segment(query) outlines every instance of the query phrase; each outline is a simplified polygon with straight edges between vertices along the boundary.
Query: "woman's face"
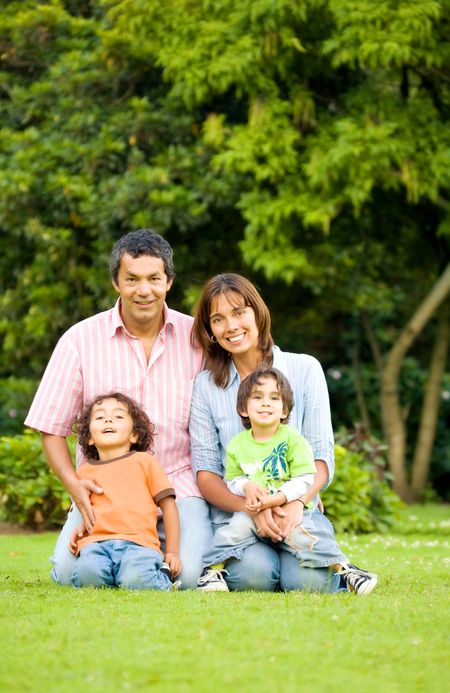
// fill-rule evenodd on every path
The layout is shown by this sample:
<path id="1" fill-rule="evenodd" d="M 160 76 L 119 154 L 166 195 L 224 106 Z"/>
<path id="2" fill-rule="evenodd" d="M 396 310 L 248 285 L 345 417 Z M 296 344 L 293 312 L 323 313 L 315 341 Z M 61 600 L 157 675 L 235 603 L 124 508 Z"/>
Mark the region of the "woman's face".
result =
<path id="1" fill-rule="evenodd" d="M 256 356 L 259 351 L 258 341 L 259 331 L 256 323 L 254 310 L 245 304 L 243 297 L 234 291 L 226 294 L 221 294 L 211 302 L 210 317 L 210 329 L 220 346 L 234 356 L 242 355 L 254 351 Z"/>

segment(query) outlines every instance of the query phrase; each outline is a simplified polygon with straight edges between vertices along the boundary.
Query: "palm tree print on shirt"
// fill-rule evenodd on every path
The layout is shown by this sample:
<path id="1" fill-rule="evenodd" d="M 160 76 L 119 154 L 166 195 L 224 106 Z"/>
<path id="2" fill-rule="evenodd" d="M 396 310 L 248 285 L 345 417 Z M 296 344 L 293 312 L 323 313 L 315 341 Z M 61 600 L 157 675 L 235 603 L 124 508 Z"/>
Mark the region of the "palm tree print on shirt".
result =
<path id="1" fill-rule="evenodd" d="M 263 471 L 267 486 L 272 486 L 273 482 L 280 482 L 280 480 L 284 480 L 288 477 L 289 471 L 288 464 L 286 459 L 287 447 L 288 447 L 287 442 L 282 442 L 272 450 L 272 452 L 263 460 L 262 465 Z"/>

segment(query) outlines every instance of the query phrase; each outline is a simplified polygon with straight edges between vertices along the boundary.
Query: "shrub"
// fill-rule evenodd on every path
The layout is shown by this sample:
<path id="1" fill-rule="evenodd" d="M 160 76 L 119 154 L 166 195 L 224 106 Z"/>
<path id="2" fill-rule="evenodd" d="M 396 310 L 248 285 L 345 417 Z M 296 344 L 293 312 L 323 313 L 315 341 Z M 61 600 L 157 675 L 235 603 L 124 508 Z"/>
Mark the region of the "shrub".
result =
<path id="1" fill-rule="evenodd" d="M 0 435 L 12 436 L 20 434 L 23 430 L 23 422 L 29 409 L 32 400 L 38 384 L 36 380 L 21 378 L 12 376 L 5 378 L 0 378 Z"/>
<path id="2" fill-rule="evenodd" d="M 0 512 L 5 520 L 35 529 L 46 529 L 55 528 L 63 524 L 70 505 L 70 498 L 59 480 L 49 468 L 42 452 L 40 435 L 35 432 L 27 430 L 24 434 L 13 437 L 0 437 Z M 69 440 L 69 445 L 73 453 L 75 441 Z"/>
<path id="3" fill-rule="evenodd" d="M 336 471 L 332 486 L 323 493 L 326 513 L 338 531 L 370 532 L 387 530 L 394 523 L 398 509 L 402 506 L 400 499 L 389 487 L 385 479 L 383 445 L 358 431 L 352 433 L 344 432 L 338 433 L 337 440 L 346 442 L 346 447 L 336 444 Z M 28 429 L 24 434 L 13 437 L 0 437 L 0 511 L 7 521 L 35 529 L 52 529 L 62 525 L 70 505 L 69 496 L 53 472 L 49 469 L 42 452 L 40 435 Z M 74 454 L 75 439 L 69 439 L 69 446 Z"/>
<path id="4" fill-rule="evenodd" d="M 387 484 L 390 476 L 386 469 L 384 454 L 386 447 L 376 439 L 364 433 L 360 427 L 353 432 L 341 431 L 336 437 L 338 442 L 335 447 L 336 469 L 332 485 L 322 494 L 326 514 L 333 523 L 336 530 L 340 532 L 345 531 L 361 532 L 386 531 L 395 523 L 399 510 L 405 505 Z M 346 447 L 340 444 L 341 441 L 346 443 Z"/>

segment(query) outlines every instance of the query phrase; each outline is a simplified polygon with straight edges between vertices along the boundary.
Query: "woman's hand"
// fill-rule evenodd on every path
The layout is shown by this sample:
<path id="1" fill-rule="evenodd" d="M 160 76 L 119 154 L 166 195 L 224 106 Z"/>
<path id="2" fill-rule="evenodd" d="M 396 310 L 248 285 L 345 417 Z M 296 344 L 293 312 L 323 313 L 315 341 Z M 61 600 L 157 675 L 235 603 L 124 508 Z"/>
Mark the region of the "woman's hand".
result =
<path id="1" fill-rule="evenodd" d="M 260 511 L 258 514 L 252 516 L 253 521 L 257 530 L 258 535 L 262 538 L 268 538 L 275 542 L 283 541 L 283 535 L 280 527 L 278 523 L 280 519 L 284 516 L 284 512 L 279 508 L 272 508 Z M 277 511 L 275 519 L 273 512 Z"/>
<path id="2" fill-rule="evenodd" d="M 294 527 L 301 524 L 303 518 L 304 504 L 300 501 L 296 500 L 285 504 L 280 508 L 273 508 L 276 513 L 276 522 L 280 529 L 283 539 L 287 537 Z M 281 509 L 283 511 L 283 515 L 278 514 Z"/>

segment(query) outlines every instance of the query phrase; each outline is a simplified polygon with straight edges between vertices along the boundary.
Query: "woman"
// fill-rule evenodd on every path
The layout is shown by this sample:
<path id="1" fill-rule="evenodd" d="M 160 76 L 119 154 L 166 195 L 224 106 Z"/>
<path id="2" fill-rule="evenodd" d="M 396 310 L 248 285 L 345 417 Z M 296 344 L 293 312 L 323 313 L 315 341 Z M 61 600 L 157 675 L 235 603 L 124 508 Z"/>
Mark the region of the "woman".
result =
<path id="1" fill-rule="evenodd" d="M 330 535 L 334 534 L 332 525 L 317 507 L 318 494 L 332 480 L 334 468 L 334 445 L 327 386 L 320 363 L 313 356 L 282 352 L 273 342 L 270 330 L 270 315 L 267 307 L 253 284 L 240 275 L 228 273 L 214 276 L 205 285 L 197 305 L 192 339 L 201 346 L 206 360 L 206 370 L 198 375 L 194 384 L 190 426 L 192 465 L 197 474 L 197 483 L 205 499 L 213 506 L 211 511 L 213 526 L 222 524 L 230 519 L 229 513 L 244 510 L 245 499 L 231 493 L 223 480 L 225 452 L 229 440 L 243 428 L 236 408 L 236 399 L 239 382 L 260 366 L 272 366 L 286 374 L 294 393 L 295 405 L 289 420 L 307 439 L 313 448 L 317 471 L 312 487 L 301 498 L 306 503 L 315 498 L 314 520 Z M 288 552 L 278 549 L 277 544 L 299 520 L 301 503 L 294 501 L 276 509 L 264 510 L 254 517 L 258 535 L 273 542 L 258 542 L 246 549 L 241 560 L 227 563 L 229 589 L 282 590 L 306 589 L 331 592 L 340 590 L 340 577 L 324 568 L 305 568 Z"/>

